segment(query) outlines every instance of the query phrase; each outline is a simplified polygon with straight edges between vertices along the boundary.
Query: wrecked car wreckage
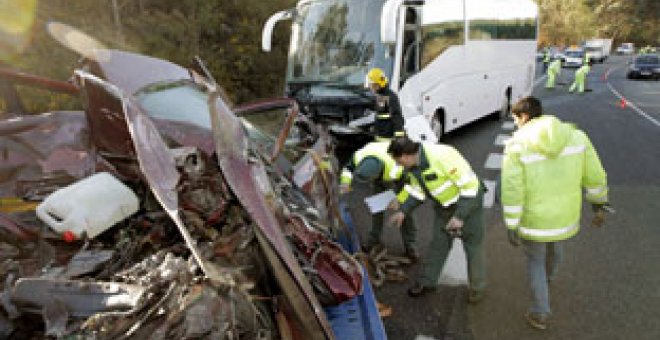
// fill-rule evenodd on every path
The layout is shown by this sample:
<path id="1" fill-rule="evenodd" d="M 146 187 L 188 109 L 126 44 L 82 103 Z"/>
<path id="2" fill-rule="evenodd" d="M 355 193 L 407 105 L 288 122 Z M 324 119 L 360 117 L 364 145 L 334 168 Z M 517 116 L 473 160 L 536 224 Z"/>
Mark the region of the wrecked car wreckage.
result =
<path id="1" fill-rule="evenodd" d="M 3 161 L 0 167 L 0 225 L 0 277 L 5 285 L 0 297 L 0 337 L 78 336 L 101 339 L 151 338 L 266 339 L 331 339 L 335 337 L 322 308 L 340 303 L 363 293 L 363 267 L 333 239 L 346 230 L 339 215 L 330 139 L 321 128 L 316 141 L 298 140 L 294 150 L 300 157 L 295 165 L 281 156 L 292 124 L 306 124 L 307 130 L 318 128 L 296 120 L 296 106 L 283 99 L 274 106 L 290 109 L 290 118 L 277 141 L 273 143 L 248 121 L 240 119 L 227 105 L 213 79 L 162 60 L 121 51 L 99 50 L 97 56 L 75 71 L 74 80 L 85 103 L 85 112 L 58 112 L 0 120 L 0 147 Z M 57 190 L 98 172 L 108 172 L 126 184 L 140 197 L 140 211 L 97 236 L 67 242 L 37 219 L 33 212 L 36 203 Z M 271 103 L 234 110 L 246 115 L 275 104 Z"/>

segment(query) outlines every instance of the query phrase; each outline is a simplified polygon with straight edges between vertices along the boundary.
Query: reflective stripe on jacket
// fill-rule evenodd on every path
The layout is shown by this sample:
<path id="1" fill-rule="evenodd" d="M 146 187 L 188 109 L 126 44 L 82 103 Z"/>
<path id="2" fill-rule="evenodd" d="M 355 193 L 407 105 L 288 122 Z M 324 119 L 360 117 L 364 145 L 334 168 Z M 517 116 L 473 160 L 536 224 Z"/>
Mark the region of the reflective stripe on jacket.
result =
<path id="1" fill-rule="evenodd" d="M 457 150 L 448 145 L 430 144 L 422 144 L 420 158 L 425 157 L 428 162 L 428 166 L 422 169 L 420 176 L 422 184 L 414 174 L 409 173 L 406 178 L 407 183 L 398 195 L 398 200 L 403 204 L 412 199 L 419 201 L 424 200 L 425 195 L 425 191 L 433 197 L 442 206 L 447 207 L 457 202 L 461 196 L 466 197 L 475 197 L 479 188 L 479 180 L 472 170 L 470 166 Z"/>
<path id="2" fill-rule="evenodd" d="M 384 87 L 377 91 L 375 104 L 376 118 L 374 123 L 375 137 L 380 138 L 390 138 L 403 135 L 403 131 L 404 121 L 401 108 L 397 94 L 387 87 Z"/>
<path id="3" fill-rule="evenodd" d="M 592 203 L 606 203 L 608 190 L 606 175 L 597 154 L 585 133 L 566 123 L 552 116 L 542 116 L 530 120 L 519 129 L 507 143 L 502 167 L 502 185 L 501 198 L 506 227 L 510 229 L 517 229 L 521 237 L 528 240 L 543 242 L 560 241 L 571 237 L 578 232 L 582 201 L 582 188 L 586 189 L 586 199 Z"/>
<path id="4" fill-rule="evenodd" d="M 355 152 L 351 161 L 350 164 L 343 169 L 340 178 L 340 183 L 350 185 L 352 181 L 354 169 L 367 157 L 373 157 L 382 162 L 384 169 L 381 178 L 384 182 L 391 182 L 399 180 L 401 178 L 403 171 L 403 167 L 397 165 L 393 158 L 387 153 L 389 142 L 372 142 Z"/>

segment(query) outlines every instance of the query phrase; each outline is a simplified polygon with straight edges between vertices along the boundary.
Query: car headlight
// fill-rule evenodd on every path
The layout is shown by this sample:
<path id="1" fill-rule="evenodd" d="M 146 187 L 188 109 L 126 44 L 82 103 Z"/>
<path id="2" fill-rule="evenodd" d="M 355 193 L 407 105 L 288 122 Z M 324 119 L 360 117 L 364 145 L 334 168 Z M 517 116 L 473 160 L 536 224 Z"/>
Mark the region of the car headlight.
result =
<path id="1" fill-rule="evenodd" d="M 639 71 L 639 68 L 638 68 L 634 66 L 630 66 L 630 70 L 633 71 Z"/>
<path id="2" fill-rule="evenodd" d="M 660 73 L 660 67 L 656 68 L 654 68 L 654 72 L 656 73 Z"/>

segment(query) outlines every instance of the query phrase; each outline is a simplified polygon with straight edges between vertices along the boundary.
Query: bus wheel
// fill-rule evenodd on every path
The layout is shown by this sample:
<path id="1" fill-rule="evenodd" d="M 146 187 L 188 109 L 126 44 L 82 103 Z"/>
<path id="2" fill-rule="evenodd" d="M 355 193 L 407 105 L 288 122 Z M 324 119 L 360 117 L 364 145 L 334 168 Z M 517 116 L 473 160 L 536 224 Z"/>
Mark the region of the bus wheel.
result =
<path id="1" fill-rule="evenodd" d="M 431 122 L 431 128 L 433 132 L 436 137 L 438 142 L 441 141 L 442 138 L 444 134 L 444 128 L 442 120 L 442 114 L 440 113 L 436 113 Z"/>

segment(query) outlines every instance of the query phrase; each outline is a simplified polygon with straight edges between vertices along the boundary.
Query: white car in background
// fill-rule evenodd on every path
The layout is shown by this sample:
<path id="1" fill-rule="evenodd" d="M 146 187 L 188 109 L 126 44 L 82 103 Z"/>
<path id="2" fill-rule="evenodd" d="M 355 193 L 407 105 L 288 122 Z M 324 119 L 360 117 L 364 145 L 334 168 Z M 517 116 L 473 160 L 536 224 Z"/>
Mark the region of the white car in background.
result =
<path id="1" fill-rule="evenodd" d="M 634 54 L 634 44 L 632 43 L 623 43 L 616 49 L 617 54 L 624 55 L 630 55 Z"/>
<path id="2" fill-rule="evenodd" d="M 582 66 L 584 59 L 584 54 L 585 52 L 583 48 L 568 48 L 564 53 L 564 59 L 563 57 L 562 67 L 571 68 L 576 68 Z"/>

